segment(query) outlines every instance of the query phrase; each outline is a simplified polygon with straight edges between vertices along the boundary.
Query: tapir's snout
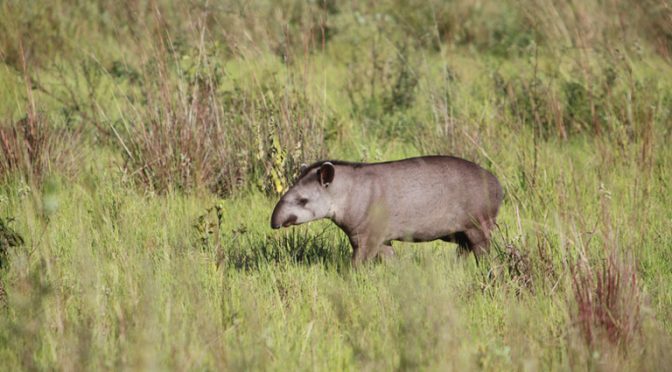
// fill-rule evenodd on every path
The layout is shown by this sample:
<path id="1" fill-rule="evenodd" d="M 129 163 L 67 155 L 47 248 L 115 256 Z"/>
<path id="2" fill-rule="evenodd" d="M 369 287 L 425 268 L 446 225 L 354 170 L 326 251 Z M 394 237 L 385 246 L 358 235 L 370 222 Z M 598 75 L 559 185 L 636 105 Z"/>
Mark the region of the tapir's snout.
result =
<path id="1" fill-rule="evenodd" d="M 287 227 L 296 223 L 297 219 L 297 215 L 291 214 L 285 217 L 285 213 L 282 211 L 284 203 L 285 202 L 281 201 L 275 207 L 271 217 L 271 222 L 270 224 L 272 229 L 278 229 L 281 227 Z"/>
<path id="2" fill-rule="evenodd" d="M 279 212 L 283 203 L 281 200 L 275 207 L 272 213 L 271 220 L 270 224 L 272 229 L 278 229 L 282 226 L 279 216 Z"/>

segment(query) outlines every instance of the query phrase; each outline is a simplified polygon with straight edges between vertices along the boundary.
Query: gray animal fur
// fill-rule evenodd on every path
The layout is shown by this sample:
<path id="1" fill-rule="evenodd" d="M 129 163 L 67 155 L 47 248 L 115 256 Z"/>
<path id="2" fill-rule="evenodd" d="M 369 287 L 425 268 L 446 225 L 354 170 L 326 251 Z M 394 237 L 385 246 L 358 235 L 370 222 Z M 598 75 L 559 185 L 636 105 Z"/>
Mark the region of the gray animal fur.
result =
<path id="1" fill-rule="evenodd" d="M 496 217 L 503 198 L 502 188 L 495 176 L 474 163 L 460 158 L 447 156 L 427 156 L 380 163 L 353 163 L 338 161 L 320 161 L 304 168 L 295 184 L 283 195 L 274 209 L 271 219 L 271 227 L 275 229 L 304 223 L 328 217 L 347 234 L 353 248 L 352 263 L 356 265 L 378 256 L 386 257 L 394 255 L 391 242 L 395 240 L 402 241 L 425 242 L 439 239 L 456 243 L 466 252 L 471 251 L 478 257 L 488 252 L 492 228 L 496 227 Z"/>

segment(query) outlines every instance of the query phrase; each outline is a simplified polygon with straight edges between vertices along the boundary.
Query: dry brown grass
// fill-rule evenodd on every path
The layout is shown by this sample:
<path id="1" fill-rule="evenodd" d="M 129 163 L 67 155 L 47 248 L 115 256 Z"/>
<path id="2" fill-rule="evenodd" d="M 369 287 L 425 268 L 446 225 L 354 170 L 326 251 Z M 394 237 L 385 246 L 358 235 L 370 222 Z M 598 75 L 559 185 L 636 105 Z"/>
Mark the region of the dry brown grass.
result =
<path id="1" fill-rule="evenodd" d="M 616 256 L 613 252 L 604 261 L 592 268 L 586 261 L 580 260 L 571 266 L 572 287 L 576 306 L 575 321 L 586 343 L 592 347 L 606 339 L 613 344 L 625 347 L 641 332 L 642 323 L 641 312 L 642 295 L 639 288 L 637 274 L 634 264 Z"/>
<path id="2" fill-rule="evenodd" d="M 43 114 L 31 115 L 12 124 L 6 124 L 0 127 L 0 177 L 4 178 L 14 174 L 20 174 L 30 183 L 34 182 L 39 185 L 50 173 L 58 173 L 62 175 L 74 175 L 78 169 L 77 162 L 81 144 L 79 131 L 62 128 L 55 128 Z"/>
<path id="3" fill-rule="evenodd" d="M 155 191 L 206 189 L 224 196 L 238 188 L 250 185 L 250 179 L 260 180 L 256 185 L 268 192 L 286 185 L 301 163 L 315 160 L 325 155 L 324 140 L 325 114 L 311 103 L 306 92 L 301 90 L 303 77 L 292 74 L 284 78 L 273 76 L 263 80 L 253 74 L 248 81 L 242 82 L 233 79 L 225 73 L 219 61 L 225 51 L 210 39 L 209 31 L 206 27 L 207 15 L 193 23 L 192 33 L 204 36 L 193 49 L 179 49 L 166 26 L 161 14 L 158 10 L 155 17 L 158 42 L 155 48 L 146 52 L 141 58 L 144 63 L 139 74 L 140 94 L 136 97 L 126 98 L 129 115 L 125 128 L 116 134 L 123 151 L 127 173 L 133 179 Z"/>

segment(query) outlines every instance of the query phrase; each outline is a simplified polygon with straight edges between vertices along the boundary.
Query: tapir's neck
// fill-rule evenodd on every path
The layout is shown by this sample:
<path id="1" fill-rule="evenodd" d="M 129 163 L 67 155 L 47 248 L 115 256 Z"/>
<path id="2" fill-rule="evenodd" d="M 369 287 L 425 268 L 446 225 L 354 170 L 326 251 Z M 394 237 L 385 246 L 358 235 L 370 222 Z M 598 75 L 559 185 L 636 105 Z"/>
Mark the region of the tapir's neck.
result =
<path id="1" fill-rule="evenodd" d="M 334 196 L 332 213 L 330 217 L 332 221 L 348 234 L 355 232 L 364 220 L 368 210 L 368 205 L 370 190 L 370 183 L 365 172 L 360 169 L 354 169 L 348 166 L 337 166 L 336 171 L 336 177 L 340 177 L 338 182 L 334 182 L 333 186 L 336 187 L 332 191 Z"/>

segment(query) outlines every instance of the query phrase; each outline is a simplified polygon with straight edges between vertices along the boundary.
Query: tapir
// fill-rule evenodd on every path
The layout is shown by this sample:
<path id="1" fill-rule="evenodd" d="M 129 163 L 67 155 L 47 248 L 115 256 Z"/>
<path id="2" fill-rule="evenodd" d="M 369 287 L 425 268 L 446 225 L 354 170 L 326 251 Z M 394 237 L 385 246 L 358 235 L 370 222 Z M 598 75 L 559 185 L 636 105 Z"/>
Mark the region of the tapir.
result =
<path id="1" fill-rule="evenodd" d="M 355 266 L 374 258 L 394 256 L 391 241 L 424 242 L 438 240 L 457 243 L 463 252 L 473 252 L 477 259 L 489 251 L 491 232 L 495 228 L 497 214 L 503 199 L 502 187 L 494 175 L 473 162 L 453 156 L 424 156 L 394 161 L 375 163 L 359 163 L 340 161 L 322 161 L 302 166 L 299 177 L 281 198 L 272 212 L 271 227 L 277 229 L 325 218 L 330 219 L 347 234 L 353 250 L 352 262 Z"/>

